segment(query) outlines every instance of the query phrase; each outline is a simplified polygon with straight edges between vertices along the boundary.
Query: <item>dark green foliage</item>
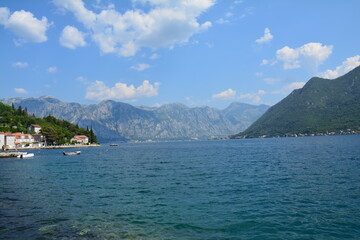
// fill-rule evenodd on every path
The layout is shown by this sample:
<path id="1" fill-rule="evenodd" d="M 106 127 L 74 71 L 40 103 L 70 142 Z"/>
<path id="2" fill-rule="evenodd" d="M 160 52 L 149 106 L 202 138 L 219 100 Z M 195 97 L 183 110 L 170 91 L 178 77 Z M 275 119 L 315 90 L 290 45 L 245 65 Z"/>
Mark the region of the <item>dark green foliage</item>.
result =
<path id="1" fill-rule="evenodd" d="M 89 143 L 96 143 L 96 137 L 91 129 L 90 131 L 79 127 L 78 125 L 71 124 L 70 122 L 63 120 L 56 119 L 55 117 L 49 116 L 42 118 L 36 118 L 34 114 L 29 115 L 26 108 L 23 110 L 20 105 L 16 110 L 13 105 L 9 106 L 2 103 L 0 103 L 0 132 L 20 132 L 29 133 L 27 127 L 32 124 L 36 124 L 41 126 L 41 133 L 46 137 L 48 144 L 60 144 L 69 143 L 71 138 L 75 135 L 85 135 L 89 137 Z"/>
<path id="2" fill-rule="evenodd" d="M 268 137 L 283 136 L 294 134 L 306 134 L 334 132 L 337 133 L 349 129 L 356 131 L 360 131 L 360 67 L 358 67 L 345 75 L 334 80 L 324 79 L 316 77 L 310 79 L 302 89 L 295 90 L 288 96 L 280 102 L 272 107 L 261 117 L 247 129 L 234 137 L 259 137 L 265 135 Z"/>
<path id="3" fill-rule="evenodd" d="M 92 143 L 96 143 L 97 141 L 96 135 L 95 135 L 93 131 L 92 126 L 91 127 L 91 128 L 89 132 L 89 142 Z"/>

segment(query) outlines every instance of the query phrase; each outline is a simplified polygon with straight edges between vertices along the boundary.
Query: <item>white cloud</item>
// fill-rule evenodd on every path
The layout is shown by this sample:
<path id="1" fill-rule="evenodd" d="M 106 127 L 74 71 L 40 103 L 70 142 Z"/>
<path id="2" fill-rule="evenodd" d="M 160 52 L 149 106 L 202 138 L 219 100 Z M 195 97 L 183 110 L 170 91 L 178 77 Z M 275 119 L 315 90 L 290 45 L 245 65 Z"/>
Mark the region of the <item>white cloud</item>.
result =
<path id="1" fill-rule="evenodd" d="M 218 18 L 220 19 L 216 20 L 216 23 L 221 24 L 226 24 L 231 22 L 228 20 L 222 19 L 224 18 Z"/>
<path id="2" fill-rule="evenodd" d="M 227 12 L 225 16 L 227 18 L 232 17 L 234 14 L 231 12 Z"/>
<path id="3" fill-rule="evenodd" d="M 261 98 L 258 94 L 254 93 L 249 93 L 245 94 L 242 94 L 238 97 L 241 99 L 248 99 L 253 103 L 255 104 L 260 103 L 261 99 Z"/>
<path id="4" fill-rule="evenodd" d="M 51 66 L 53 67 L 49 67 L 47 71 L 50 73 L 56 73 L 58 70 L 59 69 L 55 66 Z"/>
<path id="5" fill-rule="evenodd" d="M 217 94 L 212 95 L 212 98 L 219 99 L 231 99 L 235 97 L 236 95 L 236 91 L 230 88 L 226 90 Z"/>
<path id="6" fill-rule="evenodd" d="M 256 72 L 255 75 L 257 77 L 262 77 L 263 75 L 263 73 L 261 72 Z"/>
<path id="7" fill-rule="evenodd" d="M 155 53 L 151 55 L 150 58 L 152 60 L 158 59 L 160 56 L 159 54 Z"/>
<path id="8" fill-rule="evenodd" d="M 50 25 L 48 22 L 47 18 L 43 16 L 40 20 L 34 17 L 33 13 L 22 10 L 16 11 L 11 14 L 9 9 L 3 6 L 0 10 L 0 24 L 4 25 L 4 27 L 12 32 L 18 37 L 17 43 L 32 42 L 38 42 L 38 43 L 47 41 L 46 31 L 47 31 Z"/>
<path id="9" fill-rule="evenodd" d="M 273 35 L 271 33 L 269 28 L 265 28 L 264 32 L 264 36 L 263 36 L 255 41 L 257 42 L 255 43 L 259 43 L 260 44 L 268 42 L 272 40 L 273 39 Z"/>
<path id="10" fill-rule="evenodd" d="M 16 93 L 23 94 L 27 94 L 28 92 L 23 88 L 14 88 L 14 90 Z"/>
<path id="11" fill-rule="evenodd" d="M 136 87 L 133 85 L 128 85 L 124 83 L 116 83 L 114 87 L 109 87 L 105 85 L 102 81 L 96 81 L 90 84 L 91 85 L 87 88 L 87 92 L 85 98 L 92 100 L 104 100 L 108 99 L 119 100 L 135 100 L 141 98 L 152 97 L 158 95 L 159 86 L 160 84 L 156 82 L 152 85 L 149 81 L 145 80 L 140 86 Z"/>
<path id="12" fill-rule="evenodd" d="M 278 78 L 264 78 L 263 80 L 268 84 L 274 84 L 280 81 L 280 79 Z"/>
<path id="13" fill-rule="evenodd" d="M 131 65 L 131 69 L 133 69 L 137 71 L 144 71 L 146 69 L 150 68 L 150 65 L 145 63 L 139 63 L 139 64 L 132 66 Z"/>
<path id="14" fill-rule="evenodd" d="M 277 60 L 273 60 L 263 59 L 260 65 L 263 66 L 264 65 L 268 65 L 272 66 L 276 64 L 277 62 Z"/>
<path id="15" fill-rule="evenodd" d="M 86 82 L 87 79 L 85 77 L 81 76 L 80 76 L 76 78 L 76 81 L 82 82 Z"/>
<path id="16" fill-rule="evenodd" d="M 334 79 L 347 73 L 355 68 L 360 65 L 360 55 L 357 55 L 346 59 L 340 66 L 337 66 L 335 70 L 327 70 L 324 72 L 320 74 L 320 77 L 331 79 Z"/>
<path id="17" fill-rule="evenodd" d="M 269 64 L 270 61 L 266 59 L 263 59 L 261 63 L 261 65 L 265 65 Z"/>
<path id="18" fill-rule="evenodd" d="M 266 93 L 266 91 L 264 90 L 258 90 L 258 94 L 261 95 L 267 94 Z"/>
<path id="19" fill-rule="evenodd" d="M 16 62 L 12 64 L 13 67 L 20 68 L 26 68 L 30 65 L 26 62 Z"/>
<path id="20" fill-rule="evenodd" d="M 137 9 L 133 10 L 129 10 L 123 13 L 118 12 L 113 8 L 108 8 L 97 14 L 87 9 L 82 0 L 54 0 L 55 5 L 73 13 L 78 21 L 82 23 L 91 35 L 93 41 L 97 43 L 102 53 L 116 53 L 122 56 L 127 57 L 134 56 L 140 49 L 145 48 L 157 49 L 162 48 L 171 48 L 178 44 L 187 43 L 192 36 L 211 27 L 211 22 L 198 23 L 198 17 L 214 4 L 214 0 L 200 0 L 194 1 L 182 0 L 176 1 L 154 0 L 134 0 L 135 3 L 147 4 L 149 9 L 147 12 Z"/>
<path id="21" fill-rule="evenodd" d="M 61 45 L 70 49 L 74 49 L 78 47 L 82 47 L 86 46 L 85 35 L 85 34 L 80 31 L 76 28 L 72 26 L 66 26 L 63 30 L 61 35 L 59 41 Z"/>
<path id="22" fill-rule="evenodd" d="M 278 90 L 272 91 L 272 94 L 281 94 L 286 95 L 292 92 L 293 90 L 302 88 L 305 84 L 305 82 L 293 82 L 293 83 L 283 86 L 282 88 Z"/>
<path id="23" fill-rule="evenodd" d="M 302 67 L 306 66 L 310 68 L 315 69 L 327 59 L 332 52 L 333 46 L 322 45 L 321 43 L 308 43 L 295 49 L 286 46 L 281 49 L 277 50 L 276 55 L 277 60 L 282 61 L 284 69 L 293 69 Z"/>

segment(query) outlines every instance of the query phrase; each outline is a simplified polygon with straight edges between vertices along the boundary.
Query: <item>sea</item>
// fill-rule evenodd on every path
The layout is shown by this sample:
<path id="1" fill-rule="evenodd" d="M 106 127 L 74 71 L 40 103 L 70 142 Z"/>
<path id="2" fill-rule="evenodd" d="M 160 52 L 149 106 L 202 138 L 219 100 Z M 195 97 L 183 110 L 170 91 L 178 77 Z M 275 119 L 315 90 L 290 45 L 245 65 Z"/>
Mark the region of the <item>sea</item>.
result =
<path id="1" fill-rule="evenodd" d="M 231 140 L 142 143 L 123 143 L 113 147 L 105 144 L 101 147 L 77 149 L 83 152 L 76 156 L 64 156 L 61 150 L 30 150 L 36 157 L 25 159 L 0 159 L 0 239 L 145 239 L 170 239 L 212 240 L 249 239 L 360 239 L 360 135 Z"/>

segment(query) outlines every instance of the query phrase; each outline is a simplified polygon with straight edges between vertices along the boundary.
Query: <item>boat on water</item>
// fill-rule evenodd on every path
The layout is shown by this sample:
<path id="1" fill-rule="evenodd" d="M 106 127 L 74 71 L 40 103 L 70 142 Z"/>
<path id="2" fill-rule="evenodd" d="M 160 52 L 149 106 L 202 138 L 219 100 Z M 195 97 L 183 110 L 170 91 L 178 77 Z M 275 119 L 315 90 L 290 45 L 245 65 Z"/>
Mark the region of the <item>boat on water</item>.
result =
<path id="1" fill-rule="evenodd" d="M 110 146 L 118 146 L 118 144 L 110 144 Z"/>
<path id="2" fill-rule="evenodd" d="M 34 153 L 30 153 L 24 152 L 25 153 L 21 153 L 21 154 L 16 157 L 18 158 L 25 158 L 34 157 Z"/>
<path id="3" fill-rule="evenodd" d="M 80 151 L 75 151 L 71 152 L 63 152 L 63 154 L 67 156 L 70 155 L 78 155 L 82 152 Z"/>

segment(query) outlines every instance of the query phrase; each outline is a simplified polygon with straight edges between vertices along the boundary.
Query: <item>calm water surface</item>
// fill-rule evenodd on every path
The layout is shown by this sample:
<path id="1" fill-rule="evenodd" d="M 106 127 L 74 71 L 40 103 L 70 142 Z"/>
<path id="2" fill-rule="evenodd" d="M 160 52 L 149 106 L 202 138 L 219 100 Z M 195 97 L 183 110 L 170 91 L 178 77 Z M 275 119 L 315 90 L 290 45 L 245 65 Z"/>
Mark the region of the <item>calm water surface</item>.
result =
<path id="1" fill-rule="evenodd" d="M 191 239 L 360 239 L 360 135 L 342 136 L 216 141 L 133 144 L 121 144 L 117 147 L 105 147 L 83 149 L 80 156 L 62 156 L 61 150 L 34 150 L 35 157 L 31 159 L 0 159 L 0 239 Z"/>

